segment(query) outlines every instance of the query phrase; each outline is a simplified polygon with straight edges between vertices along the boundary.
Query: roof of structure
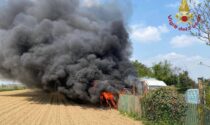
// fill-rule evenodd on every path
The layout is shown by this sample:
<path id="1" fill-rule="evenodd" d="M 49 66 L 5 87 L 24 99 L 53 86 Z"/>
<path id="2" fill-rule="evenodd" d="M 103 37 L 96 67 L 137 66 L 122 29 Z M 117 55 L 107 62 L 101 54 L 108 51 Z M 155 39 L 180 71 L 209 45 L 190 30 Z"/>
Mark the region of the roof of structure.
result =
<path id="1" fill-rule="evenodd" d="M 165 82 L 152 78 L 141 78 L 140 81 L 145 81 L 148 86 L 167 86 Z"/>

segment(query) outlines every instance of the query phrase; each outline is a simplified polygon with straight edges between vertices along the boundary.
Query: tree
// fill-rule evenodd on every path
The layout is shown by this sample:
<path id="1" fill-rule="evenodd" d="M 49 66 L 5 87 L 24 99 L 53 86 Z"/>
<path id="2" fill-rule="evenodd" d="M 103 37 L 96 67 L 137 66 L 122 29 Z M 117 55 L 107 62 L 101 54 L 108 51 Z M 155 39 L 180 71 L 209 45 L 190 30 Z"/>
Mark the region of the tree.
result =
<path id="1" fill-rule="evenodd" d="M 188 89 L 190 88 L 194 88 L 195 84 L 195 82 L 189 77 L 189 73 L 186 71 L 180 71 L 180 68 L 173 68 L 171 64 L 169 62 L 165 61 L 166 62 L 161 62 L 157 64 L 156 64 L 152 67 L 153 71 L 153 77 L 159 80 L 165 81 L 164 82 L 168 85 L 173 85 L 177 87 L 180 92 L 184 92 Z"/>
<path id="2" fill-rule="evenodd" d="M 167 85 L 173 85 L 177 83 L 175 73 L 174 75 L 173 71 L 171 67 L 171 64 L 166 61 L 162 62 L 161 62 L 157 64 L 153 65 L 152 70 L 153 70 L 153 74 L 152 76 L 157 79 L 160 80 L 164 81 Z"/>
<path id="3" fill-rule="evenodd" d="M 192 35 L 197 37 L 201 40 L 206 42 L 208 46 L 209 44 L 210 46 L 210 0 L 202 0 L 204 1 L 198 4 L 194 3 L 192 3 L 193 7 L 192 11 L 195 17 L 194 22 L 196 22 L 197 18 L 199 18 L 200 20 L 200 21 L 196 27 L 195 26 L 195 30 L 192 30 L 191 33 Z"/>
<path id="4" fill-rule="evenodd" d="M 184 92 L 188 89 L 190 88 L 194 88 L 195 84 L 195 82 L 189 77 L 189 73 L 186 71 L 181 71 L 181 69 L 176 67 L 174 69 L 172 66 L 168 61 L 160 62 L 156 64 L 153 65 L 152 68 L 148 68 L 148 67 L 141 63 L 136 60 L 137 61 L 132 62 L 137 72 L 139 77 L 152 77 L 165 82 L 166 84 L 170 86 L 173 85 L 178 88 L 178 89 L 180 92 Z"/>
<path id="5" fill-rule="evenodd" d="M 141 63 L 136 60 L 133 62 L 132 61 L 134 68 L 135 66 L 135 68 L 137 72 L 139 77 L 149 77 L 153 74 L 152 73 L 151 69 L 146 66 L 145 65 Z"/>
<path id="6" fill-rule="evenodd" d="M 195 82 L 189 77 L 189 73 L 186 71 L 184 71 L 180 73 L 178 77 L 179 77 L 179 81 L 177 85 L 175 86 L 177 86 L 179 91 L 181 92 L 185 92 L 187 89 L 191 88 L 195 88 Z"/>

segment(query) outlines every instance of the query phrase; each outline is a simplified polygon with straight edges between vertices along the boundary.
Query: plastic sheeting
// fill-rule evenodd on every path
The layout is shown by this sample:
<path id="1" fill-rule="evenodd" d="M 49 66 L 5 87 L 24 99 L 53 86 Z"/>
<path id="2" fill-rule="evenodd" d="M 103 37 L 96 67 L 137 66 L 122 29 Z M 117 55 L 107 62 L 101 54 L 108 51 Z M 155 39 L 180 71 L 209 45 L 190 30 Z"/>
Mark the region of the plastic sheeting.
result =
<path id="1" fill-rule="evenodd" d="M 190 89 L 188 90 L 187 90 L 185 95 L 186 101 L 187 103 L 192 104 L 199 104 L 200 103 L 199 94 L 199 90 L 197 89 Z"/>

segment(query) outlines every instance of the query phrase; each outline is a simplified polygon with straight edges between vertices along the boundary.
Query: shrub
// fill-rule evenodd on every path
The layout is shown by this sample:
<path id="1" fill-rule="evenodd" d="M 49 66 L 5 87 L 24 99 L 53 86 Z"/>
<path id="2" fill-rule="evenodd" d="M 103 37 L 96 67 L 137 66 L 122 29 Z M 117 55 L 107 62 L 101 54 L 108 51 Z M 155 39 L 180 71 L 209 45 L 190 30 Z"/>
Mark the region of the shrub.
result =
<path id="1" fill-rule="evenodd" d="M 141 118 L 137 113 L 133 113 L 133 112 L 128 113 L 124 111 L 119 111 L 122 115 L 127 116 L 134 119 L 135 120 L 140 120 Z"/>
<path id="2" fill-rule="evenodd" d="M 210 86 L 207 86 L 205 91 L 206 105 L 206 106 L 210 108 Z"/>
<path id="3" fill-rule="evenodd" d="M 2 91 L 6 91 L 19 90 L 25 89 L 27 88 L 23 85 L 15 84 L 11 84 L 7 85 L 0 85 L 0 93 Z"/>
<path id="4" fill-rule="evenodd" d="M 150 121 L 161 122 L 162 124 L 163 125 L 165 122 L 165 124 L 170 125 L 180 124 L 184 119 L 186 110 L 187 110 L 187 105 L 183 96 L 179 94 L 178 93 L 175 88 L 169 87 L 164 87 L 150 92 L 147 96 L 144 97 L 142 101 L 143 103 L 143 109 L 144 113 L 143 114 L 144 118 Z M 162 123 L 163 121 L 164 123 Z"/>

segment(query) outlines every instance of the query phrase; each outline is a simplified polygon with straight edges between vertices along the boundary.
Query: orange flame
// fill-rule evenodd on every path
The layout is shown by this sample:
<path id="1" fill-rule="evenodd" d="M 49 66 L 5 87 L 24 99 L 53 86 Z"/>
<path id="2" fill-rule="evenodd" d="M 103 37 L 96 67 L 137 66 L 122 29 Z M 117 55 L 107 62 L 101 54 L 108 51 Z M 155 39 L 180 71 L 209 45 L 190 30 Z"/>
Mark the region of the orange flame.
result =
<path id="1" fill-rule="evenodd" d="M 114 94 L 110 92 L 102 92 L 100 96 L 100 100 L 101 106 L 104 100 L 106 103 L 110 108 L 113 107 L 116 109 L 117 109 L 117 105 L 114 99 Z"/>

